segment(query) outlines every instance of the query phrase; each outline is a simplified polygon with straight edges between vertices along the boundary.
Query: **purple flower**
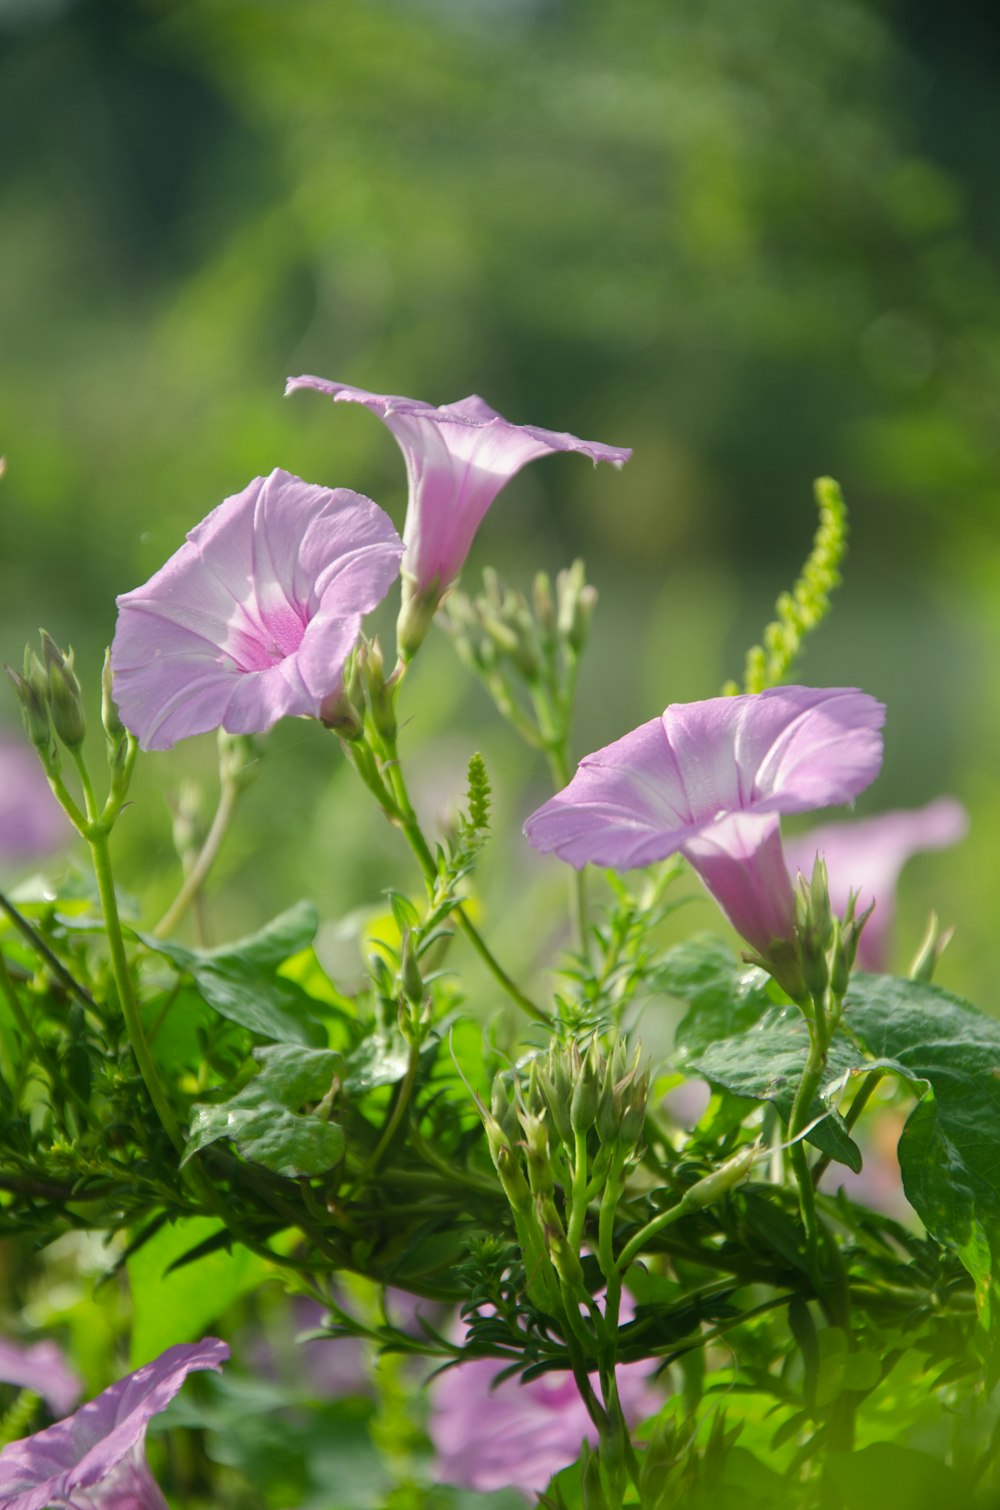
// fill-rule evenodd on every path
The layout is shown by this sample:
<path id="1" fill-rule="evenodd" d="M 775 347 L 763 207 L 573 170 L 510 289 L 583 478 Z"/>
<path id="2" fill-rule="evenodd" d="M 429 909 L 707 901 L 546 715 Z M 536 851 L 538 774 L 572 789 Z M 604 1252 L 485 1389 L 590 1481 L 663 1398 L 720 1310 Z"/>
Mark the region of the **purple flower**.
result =
<path id="1" fill-rule="evenodd" d="M 16 861 L 41 859 L 67 843 L 73 834 L 68 820 L 49 787 L 35 751 L 4 735 L 0 735 L 0 859 Z"/>
<path id="2" fill-rule="evenodd" d="M 59 1347 L 49 1339 L 25 1346 L 6 1339 L 0 1339 L 0 1381 L 31 1391 L 41 1397 L 49 1408 L 52 1416 L 58 1418 L 68 1413 L 79 1398 L 82 1391 L 80 1380 L 69 1367 Z"/>
<path id="3" fill-rule="evenodd" d="M 0 1504 L 4 1510 L 43 1510 L 55 1504 L 73 1510 L 167 1510 L 166 1503 L 150 1473 L 142 1450 L 148 1421 L 167 1406 L 192 1370 L 219 1369 L 229 1355 L 228 1345 L 216 1339 L 206 1339 L 197 1344 L 172 1346 L 150 1363 L 123 1378 L 67 1418 L 27 1438 L 11 1443 L 0 1452 Z"/>
<path id="4" fill-rule="evenodd" d="M 512 1376 L 493 1386 L 503 1366 L 497 1359 L 475 1359 L 448 1369 L 431 1383 L 431 1412 L 427 1428 L 436 1452 L 436 1480 L 483 1493 L 511 1487 L 531 1497 L 543 1490 L 552 1476 L 577 1459 L 584 1440 L 595 1446 L 598 1436 L 570 1372 L 553 1371 L 524 1384 Z M 627 1422 L 633 1426 L 656 1412 L 663 1403 L 662 1395 L 649 1385 L 649 1363 L 631 1363 L 617 1368 L 619 1396 Z M 625 1304 L 623 1318 L 630 1313 Z"/>
<path id="5" fill-rule="evenodd" d="M 393 433 L 404 455 L 409 482 L 409 502 L 404 531 L 404 597 L 427 599 L 430 612 L 460 572 L 477 529 L 498 492 L 527 463 L 551 452 L 574 451 L 621 468 L 632 451 L 585 441 L 570 434 L 510 423 L 475 394 L 442 408 L 404 397 L 373 394 L 358 388 L 309 376 L 288 379 L 286 394 L 301 388 L 314 388 L 340 401 L 361 403 L 376 413 Z"/>
<path id="6" fill-rule="evenodd" d="M 955 798 L 941 797 L 916 810 L 896 810 L 848 823 L 823 826 L 787 840 L 786 854 L 790 870 L 810 874 L 817 853 L 826 859 L 831 900 L 835 912 L 844 911 L 851 889 L 860 889 L 859 914 L 875 901 L 877 905 L 861 935 L 858 950 L 858 967 L 875 972 L 887 968 L 897 880 L 904 865 L 915 854 L 925 850 L 945 848 L 957 843 L 968 831 L 968 814 Z"/>
<path id="7" fill-rule="evenodd" d="M 225 501 L 188 535 L 186 543 L 145 585 L 117 598 L 120 614 L 112 651 L 115 694 L 123 721 L 146 749 L 166 749 L 179 739 L 220 727 L 232 733 L 261 732 L 286 715 L 321 716 L 325 701 L 339 694 L 345 662 L 357 640 L 362 616 L 380 602 L 398 573 L 402 544 L 388 516 L 368 499 L 345 489 L 327 490 L 277 470 Z"/>
<path id="8" fill-rule="evenodd" d="M 679 851 L 686 856 L 742 936 L 766 957 L 774 941 L 791 940 L 794 930 L 793 892 L 781 848 L 779 816 L 849 801 L 873 780 L 881 765 L 884 706 L 857 689 L 788 686 L 753 694 L 668 706 L 663 715 L 582 760 L 570 784 L 527 819 L 524 832 L 538 850 L 555 853 L 578 869 L 588 862 L 618 870 L 646 866 Z"/>

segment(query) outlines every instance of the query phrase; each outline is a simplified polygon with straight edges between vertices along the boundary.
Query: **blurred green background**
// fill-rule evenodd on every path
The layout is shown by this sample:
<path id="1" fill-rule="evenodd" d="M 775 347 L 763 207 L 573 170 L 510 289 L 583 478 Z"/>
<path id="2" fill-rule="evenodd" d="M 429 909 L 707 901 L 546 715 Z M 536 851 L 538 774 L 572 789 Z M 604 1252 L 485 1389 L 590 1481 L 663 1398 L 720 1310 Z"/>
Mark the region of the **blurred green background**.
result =
<path id="1" fill-rule="evenodd" d="M 1000 201 L 995 194 L 1000 30 L 993 10 L 902 0 L 263 0 L 0 0 L 0 446 L 9 464 L 0 495 L 0 643 L 12 662 L 39 623 L 73 644 L 92 679 L 114 624 L 114 595 L 146 579 L 213 505 L 273 466 L 370 493 L 402 522 L 405 482 L 395 443 L 368 414 L 309 395 L 281 398 L 285 375 L 306 372 L 444 403 L 476 390 L 508 417 L 635 448 L 621 475 L 561 456 L 532 466 L 498 500 L 478 538 L 465 580 L 493 561 L 520 585 L 583 554 L 601 594 L 578 723 L 578 754 L 608 741 L 672 701 L 713 695 L 741 661 L 809 547 L 812 477 L 830 472 L 844 484 L 854 524 L 846 587 L 798 673 L 804 681 L 859 684 L 889 703 L 885 773 L 858 810 L 918 804 L 945 790 L 963 798 L 974 824 L 961 848 L 914 862 L 904 882 L 900 959 L 916 942 L 931 904 L 960 929 L 941 979 L 989 1006 L 1000 860 L 998 633 L 1000 629 Z M 360 803 L 331 738 L 298 722 L 275 732 L 220 875 L 215 928 L 229 934 L 310 893 L 328 918 L 375 899 L 392 874 L 396 837 Z M 543 771 L 511 741 L 438 634 L 417 666 L 406 704 L 418 788 L 432 813 L 460 792 L 465 758 L 481 746 L 500 792 L 497 821 L 513 829 L 546 791 Z M 211 785 L 214 751 L 208 738 L 145 763 L 126 831 L 122 885 L 167 900 L 174 877 L 167 802 L 186 774 Z M 541 870 L 519 851 L 496 849 L 487 866 L 488 894 Z M 492 920 L 515 941 L 528 924 L 530 887 Z"/>

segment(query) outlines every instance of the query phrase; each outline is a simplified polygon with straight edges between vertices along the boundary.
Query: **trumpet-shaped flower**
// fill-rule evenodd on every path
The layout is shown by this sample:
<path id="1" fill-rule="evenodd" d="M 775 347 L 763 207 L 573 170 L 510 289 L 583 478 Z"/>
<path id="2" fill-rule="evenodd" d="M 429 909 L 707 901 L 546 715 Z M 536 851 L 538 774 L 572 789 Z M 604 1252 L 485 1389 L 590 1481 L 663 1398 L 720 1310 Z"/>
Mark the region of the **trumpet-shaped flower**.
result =
<path id="1" fill-rule="evenodd" d="M 621 468 L 632 451 L 583 440 L 574 435 L 508 422 L 476 394 L 441 407 L 399 396 L 373 394 L 355 387 L 308 376 L 288 379 L 286 393 L 312 387 L 338 401 L 361 403 L 379 416 L 393 433 L 403 453 L 409 481 L 409 500 L 404 530 L 404 590 L 407 597 L 427 600 L 429 614 L 460 572 L 477 529 L 497 494 L 525 464 L 548 453 L 574 451 Z"/>
<path id="2" fill-rule="evenodd" d="M 115 696 L 123 722 L 147 749 L 166 749 L 179 739 L 220 727 L 232 733 L 262 732 L 287 715 L 321 716 L 325 702 L 340 693 L 344 665 L 358 638 L 362 616 L 381 601 L 398 573 L 402 544 L 388 516 L 369 499 L 345 489 L 327 490 L 277 470 L 226 500 L 189 534 L 185 543 L 145 585 L 118 597 L 119 619 L 111 654 Z"/>
<path id="3" fill-rule="evenodd" d="M 964 837 L 968 829 L 968 814 L 955 798 L 941 797 L 916 810 L 891 811 L 853 822 L 826 825 L 786 840 L 786 854 L 790 870 L 810 874 L 817 854 L 826 860 L 831 902 L 835 912 L 843 912 L 852 889 L 860 891 L 857 910 L 860 915 L 875 901 L 876 906 L 860 937 L 857 962 L 862 969 L 877 971 L 887 969 L 897 881 L 906 862 L 918 852 L 949 847 Z"/>
<path id="4" fill-rule="evenodd" d="M 123 1378 L 65 1419 L 27 1438 L 8 1444 L 0 1453 L 0 1503 L 4 1510 L 42 1510 L 55 1505 L 72 1510 L 167 1510 L 166 1503 L 146 1464 L 143 1446 L 148 1421 L 168 1405 L 191 1371 L 210 1368 L 218 1371 L 229 1355 L 228 1345 L 216 1339 L 206 1339 L 197 1344 L 173 1346 L 147 1365 Z"/>
<path id="5" fill-rule="evenodd" d="M 68 1364 L 60 1348 L 50 1339 L 26 1345 L 0 1338 L 0 1381 L 31 1391 L 41 1397 L 49 1408 L 52 1416 L 58 1418 L 70 1411 L 82 1392 L 81 1383 Z"/>
<path id="6" fill-rule="evenodd" d="M 527 819 L 524 832 L 537 850 L 555 853 L 578 868 L 589 862 L 620 870 L 648 865 L 679 851 L 686 856 L 742 936 L 766 957 L 773 942 L 793 939 L 795 902 L 781 846 L 779 816 L 847 802 L 873 780 L 881 765 L 884 706 L 857 689 L 788 686 L 751 694 L 669 706 L 662 715 L 582 760 L 570 784 Z"/>

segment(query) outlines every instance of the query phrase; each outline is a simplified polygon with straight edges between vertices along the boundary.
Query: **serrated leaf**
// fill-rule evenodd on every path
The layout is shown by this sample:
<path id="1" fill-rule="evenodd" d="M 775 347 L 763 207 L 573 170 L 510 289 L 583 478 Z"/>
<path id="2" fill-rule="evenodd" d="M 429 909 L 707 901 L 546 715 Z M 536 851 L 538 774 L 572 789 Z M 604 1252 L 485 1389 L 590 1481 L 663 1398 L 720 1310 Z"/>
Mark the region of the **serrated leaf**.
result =
<path id="1" fill-rule="evenodd" d="M 184 1163 L 202 1147 L 224 1138 L 233 1142 L 244 1157 L 288 1178 L 319 1175 L 334 1167 L 343 1155 L 345 1144 L 343 1129 L 312 1111 L 302 1114 L 300 1108 L 321 1102 L 342 1070 L 342 1056 L 330 1050 L 314 1050 L 283 1044 L 255 1050 L 255 1056 L 262 1064 L 261 1072 L 237 1093 L 220 1103 L 195 1107 L 190 1140 L 184 1153 Z"/>
<path id="2" fill-rule="evenodd" d="M 689 1069 L 734 1095 L 773 1104 L 787 1124 L 808 1054 L 808 1027 L 795 1009 L 771 1011 L 752 1029 L 709 1045 L 690 1061 Z M 822 1118 L 807 1136 L 807 1140 L 833 1159 L 859 1173 L 862 1166 L 861 1152 L 847 1131 L 839 1114 L 817 1096 L 809 1110 L 809 1120 Z M 828 1059 L 828 1082 L 834 1081 L 865 1062 L 862 1054 L 845 1038 L 838 1035 L 831 1044 Z"/>
<path id="3" fill-rule="evenodd" d="M 773 987 L 769 977 L 761 969 L 741 963 L 722 940 L 710 935 L 699 935 L 674 947 L 664 956 L 653 976 L 653 986 L 688 1004 L 688 1010 L 676 1030 L 675 1044 L 689 1054 L 695 1055 L 720 1039 L 745 1031 L 758 1021 L 773 1003 Z"/>
<path id="4" fill-rule="evenodd" d="M 303 901 L 276 918 L 257 933 L 217 949 L 198 950 L 145 934 L 135 934 L 147 947 L 169 960 L 181 971 L 190 976 L 200 996 L 216 1012 L 261 1037 L 279 1043 L 324 1044 L 326 1033 L 312 1013 L 312 1001 L 295 981 L 277 973 L 280 966 L 310 946 L 318 929 L 318 916 L 313 906 Z"/>

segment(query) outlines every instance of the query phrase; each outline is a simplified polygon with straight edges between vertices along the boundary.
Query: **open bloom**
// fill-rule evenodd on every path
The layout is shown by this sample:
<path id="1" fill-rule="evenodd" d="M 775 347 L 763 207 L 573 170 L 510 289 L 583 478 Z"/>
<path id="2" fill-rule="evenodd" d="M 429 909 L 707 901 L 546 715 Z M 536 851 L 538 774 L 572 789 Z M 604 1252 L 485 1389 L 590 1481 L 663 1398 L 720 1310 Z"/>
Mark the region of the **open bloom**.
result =
<path id="1" fill-rule="evenodd" d="M 404 530 L 405 553 L 403 560 L 405 591 L 411 597 L 431 599 L 430 611 L 460 572 L 477 529 L 498 492 L 527 463 L 550 452 L 573 451 L 621 467 L 632 451 L 583 440 L 573 435 L 509 422 L 475 394 L 441 408 L 405 397 L 373 394 L 355 387 L 308 376 L 288 379 L 286 393 L 312 387 L 339 401 L 362 403 L 380 417 L 393 433 L 404 455 L 409 483 L 409 501 Z"/>
<path id="2" fill-rule="evenodd" d="M 198 1344 L 171 1346 L 155 1360 L 123 1378 L 65 1419 L 27 1438 L 8 1444 L 0 1454 L 0 1504 L 4 1510 L 44 1510 L 51 1505 L 73 1510 L 169 1510 L 146 1464 L 143 1447 L 148 1421 L 167 1406 L 191 1371 L 210 1368 L 217 1371 L 229 1355 L 228 1345 L 216 1339 L 206 1339 Z"/>
<path id="3" fill-rule="evenodd" d="M 857 961 L 861 969 L 877 971 L 887 968 L 897 880 L 908 859 L 922 851 L 949 847 L 963 838 L 968 829 L 968 814 L 956 799 L 944 796 L 916 810 L 896 810 L 848 823 L 826 825 L 786 840 L 786 854 L 792 873 L 798 870 L 810 875 L 817 854 L 826 860 L 831 901 L 834 911 L 842 914 L 852 889 L 860 891 L 857 912 L 862 914 L 874 900 L 876 907 L 860 936 Z"/>
<path id="4" fill-rule="evenodd" d="M 529 817 L 524 832 L 536 849 L 555 853 L 578 868 L 589 862 L 618 870 L 646 866 L 679 851 L 688 859 L 742 936 L 766 958 L 774 942 L 793 939 L 795 902 L 781 844 L 778 816 L 846 802 L 870 784 L 881 766 L 884 706 L 858 689 L 787 686 L 752 694 L 668 706 L 664 714 L 584 759 L 569 785 Z"/>
<path id="5" fill-rule="evenodd" d="M 345 661 L 355 645 L 363 615 L 380 603 L 398 573 L 402 544 L 388 516 L 369 499 L 345 489 L 327 490 L 277 469 L 226 500 L 189 534 L 185 543 L 145 585 L 118 597 L 119 619 L 111 654 L 115 696 L 123 722 L 147 749 L 166 749 L 179 739 L 220 727 L 232 733 L 262 732 L 286 715 L 320 716 L 325 701 L 339 694 Z"/>

